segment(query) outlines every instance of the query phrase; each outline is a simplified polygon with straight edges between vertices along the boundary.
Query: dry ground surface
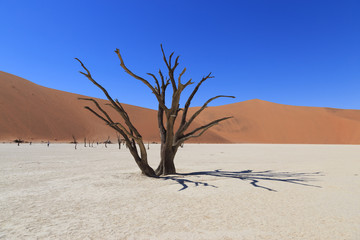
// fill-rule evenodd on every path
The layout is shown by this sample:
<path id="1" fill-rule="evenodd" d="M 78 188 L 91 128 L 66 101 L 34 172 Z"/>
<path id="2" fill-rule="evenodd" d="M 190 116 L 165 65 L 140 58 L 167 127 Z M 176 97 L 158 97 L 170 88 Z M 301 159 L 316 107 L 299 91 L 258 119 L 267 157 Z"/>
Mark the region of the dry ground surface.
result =
<path id="1" fill-rule="evenodd" d="M 31 145 L 0 144 L 0 239 L 205 239 L 264 239 L 269 240 L 288 239 L 315 240 L 344 239 L 351 240 L 360 239 L 360 145 L 301 145 L 255 144 L 203 145 L 189 144 L 180 149 L 176 159 L 178 172 L 183 174 L 154 179 L 150 179 L 141 175 L 130 155 L 124 148 L 119 150 L 115 144 L 106 148 L 102 145 L 85 148 L 79 145 L 77 151 L 71 144 L 35 144 Z M 158 160 L 159 145 L 151 145 L 149 152 L 152 165 L 156 165 Z"/>

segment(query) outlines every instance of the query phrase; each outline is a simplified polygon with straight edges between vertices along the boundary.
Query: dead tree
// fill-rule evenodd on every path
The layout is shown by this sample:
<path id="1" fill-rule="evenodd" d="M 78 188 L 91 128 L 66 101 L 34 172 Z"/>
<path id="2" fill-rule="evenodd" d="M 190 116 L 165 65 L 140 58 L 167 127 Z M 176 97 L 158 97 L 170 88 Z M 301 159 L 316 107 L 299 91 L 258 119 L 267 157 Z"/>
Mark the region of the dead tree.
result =
<path id="1" fill-rule="evenodd" d="M 110 103 L 109 105 L 117 111 L 124 121 L 124 123 L 114 122 L 109 115 L 99 104 L 96 100 L 89 98 L 82 98 L 80 99 L 93 102 L 98 111 L 94 110 L 88 106 L 84 107 L 89 111 L 102 120 L 121 135 L 125 140 L 127 146 L 143 174 L 152 177 L 171 174 L 176 174 L 176 169 L 174 163 L 174 158 L 179 147 L 186 141 L 192 138 L 198 137 L 215 125 L 232 117 L 226 117 L 214 120 L 193 130 L 189 130 L 189 128 L 199 114 L 207 107 L 209 103 L 218 98 L 225 97 L 235 98 L 232 96 L 219 95 L 209 99 L 192 115 L 188 117 L 188 111 L 193 98 L 202 84 L 207 80 L 214 77 L 210 73 L 202 78 L 200 82 L 195 87 L 188 98 L 183 108 L 180 108 L 180 97 L 184 89 L 193 83 L 191 79 L 184 83 L 182 83 L 181 79 L 187 68 L 183 69 L 176 79 L 175 76 L 175 71 L 178 66 L 179 55 L 174 62 L 172 59 L 174 52 L 167 58 L 161 44 L 161 49 L 167 72 L 166 78 L 160 69 L 158 77 L 151 73 L 147 73 L 154 81 L 154 86 L 147 80 L 135 74 L 127 68 L 121 55 L 119 49 L 114 50 L 120 61 L 120 66 L 124 69 L 127 74 L 140 81 L 148 87 L 155 96 L 158 102 L 158 126 L 160 131 L 161 141 L 161 157 L 159 165 L 155 171 L 148 165 L 147 152 L 141 135 L 130 120 L 130 118 L 120 102 L 116 99 L 112 98 L 104 87 L 94 80 L 90 72 L 78 58 L 75 58 L 81 65 L 86 72 L 79 72 L 87 77 L 90 81 L 103 91 Z M 170 84 L 172 88 L 172 97 L 171 104 L 166 104 L 165 97 L 166 90 Z M 180 110 L 182 112 L 178 128 L 175 130 L 175 121 L 179 115 Z"/>
<path id="2" fill-rule="evenodd" d="M 108 136 L 108 138 L 105 142 L 104 140 L 105 148 L 107 148 L 107 144 L 110 143 L 111 143 L 110 138 L 110 136 Z"/>
<path id="3" fill-rule="evenodd" d="M 23 142 L 25 141 L 20 138 L 16 139 L 13 141 L 18 144 L 16 145 L 19 146 L 20 146 L 20 143 L 25 143 Z"/>
<path id="4" fill-rule="evenodd" d="M 116 134 L 118 142 L 119 149 L 121 149 L 121 145 L 122 141 L 121 137 L 117 132 Z"/>
<path id="5" fill-rule="evenodd" d="M 75 144 L 75 151 L 77 148 L 77 141 L 74 135 L 72 135 L 74 146 Z"/>

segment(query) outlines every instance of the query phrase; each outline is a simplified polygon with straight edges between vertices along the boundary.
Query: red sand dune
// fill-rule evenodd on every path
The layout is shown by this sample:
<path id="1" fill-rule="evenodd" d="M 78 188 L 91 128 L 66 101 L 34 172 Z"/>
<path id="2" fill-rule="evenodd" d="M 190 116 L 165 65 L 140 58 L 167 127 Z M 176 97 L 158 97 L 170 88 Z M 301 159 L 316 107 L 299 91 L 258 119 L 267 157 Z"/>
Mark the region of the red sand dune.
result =
<path id="1" fill-rule="evenodd" d="M 292 143 L 315 144 L 360 144 L 360 110 L 347 110 L 330 108 L 293 106 L 273 103 L 255 99 L 247 101 L 216 107 L 209 108 L 202 116 L 202 119 L 219 117 L 231 113 L 234 118 L 227 121 L 220 126 L 216 126 L 211 130 L 216 134 L 221 135 L 230 142 L 243 143 Z"/>
<path id="2" fill-rule="evenodd" d="M 0 72 L 0 110 L 1 114 L 0 123 L 0 141 L 7 141 L 21 138 L 27 141 L 52 141 L 71 142 L 73 134 L 77 139 L 77 141 L 82 141 L 85 137 L 89 140 L 94 141 L 104 141 L 110 136 L 113 140 L 117 138 L 114 130 L 107 126 L 99 119 L 91 114 L 88 110 L 84 109 L 85 104 L 91 106 L 90 102 L 81 101 L 77 99 L 84 96 L 56 90 L 40 86 L 24 79 L 4 72 Z M 139 107 L 124 104 L 124 108 L 127 110 L 130 117 L 139 128 L 146 140 L 157 140 L 159 135 L 157 131 L 156 111 Z M 110 113 L 115 111 L 109 106 L 104 106 Z M 97 99 L 103 106 L 106 102 L 107 101 Z"/>
<path id="3" fill-rule="evenodd" d="M 209 107 L 202 113 L 194 123 L 195 127 L 224 116 L 234 116 L 234 118 L 221 123 L 208 131 L 193 142 L 212 143 L 303 143 L 326 144 L 360 144 L 360 110 L 348 110 L 328 108 L 290 106 L 258 100 L 250 100 L 243 102 L 215 107 Z M 109 135 L 112 140 L 116 139 L 115 132 L 82 107 L 90 104 L 76 99 L 83 96 L 43 87 L 19 77 L 0 71 L 0 141 L 12 141 L 19 138 L 28 141 L 48 141 L 71 142 L 73 134 L 81 143 L 85 137 L 92 141 L 105 141 Z M 124 104 L 124 107 L 146 141 L 159 141 L 159 135 L 157 125 L 157 112 L 153 110 Z M 115 112 L 108 106 L 104 106 L 111 112 Z M 106 104 L 106 100 L 99 100 L 102 104 Z M 192 112 L 198 108 L 192 108 Z"/>

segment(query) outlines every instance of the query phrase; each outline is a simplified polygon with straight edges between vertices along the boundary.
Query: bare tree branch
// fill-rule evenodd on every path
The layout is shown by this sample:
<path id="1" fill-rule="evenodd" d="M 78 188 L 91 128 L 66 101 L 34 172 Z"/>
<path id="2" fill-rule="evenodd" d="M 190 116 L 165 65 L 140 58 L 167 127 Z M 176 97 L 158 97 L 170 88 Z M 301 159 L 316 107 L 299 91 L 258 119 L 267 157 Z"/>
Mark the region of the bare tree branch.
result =
<path id="1" fill-rule="evenodd" d="M 125 117 L 129 122 L 130 120 L 130 119 L 127 113 L 120 102 L 119 103 L 118 99 L 115 99 L 115 101 L 118 107 L 122 109 L 120 110 L 122 110 Z"/>
<path id="2" fill-rule="evenodd" d="M 125 121 L 125 123 L 129 128 L 129 129 L 135 133 L 136 137 L 141 137 L 140 133 L 137 130 L 131 122 L 126 112 L 123 108 L 119 102 L 117 104 L 112 98 L 106 90 L 105 88 L 104 88 L 98 83 L 93 79 L 89 71 L 81 61 L 77 58 L 75 58 L 76 60 L 80 62 L 81 66 L 86 70 L 87 74 L 80 72 L 81 73 L 84 75 L 99 88 L 103 91 L 106 96 L 114 108 L 122 117 Z"/>
<path id="3" fill-rule="evenodd" d="M 81 65 L 85 70 L 86 70 L 87 74 L 83 72 L 80 71 L 80 73 L 87 77 L 91 82 L 103 91 L 103 92 L 109 100 L 110 102 L 114 102 L 113 100 L 105 88 L 104 88 L 98 83 L 93 79 L 90 73 L 90 72 L 81 61 L 77 58 L 75 58 Z"/>
<path id="4" fill-rule="evenodd" d="M 203 82 L 210 78 L 213 78 L 213 76 L 211 76 L 211 71 L 207 76 L 202 78 L 202 79 L 197 85 L 194 89 L 190 96 L 189 97 L 184 107 L 184 111 L 182 117 L 181 124 L 180 122 L 180 127 L 181 129 L 184 125 L 185 124 L 188 111 L 189 108 L 192 100 L 195 95 Z M 188 82 L 191 82 L 191 78 L 190 81 Z"/>
<path id="5" fill-rule="evenodd" d="M 155 89 L 159 90 L 157 92 L 160 96 L 160 87 L 158 79 L 156 78 L 154 74 L 148 73 L 147 74 L 153 77 L 157 86 L 158 87 L 154 89 L 157 90 Z"/>
<path id="6" fill-rule="evenodd" d="M 122 130 L 128 134 L 130 138 L 135 139 L 141 139 L 142 135 L 141 137 L 140 133 L 136 133 L 136 137 L 134 134 L 134 132 L 132 128 L 128 126 L 129 130 L 126 129 L 122 124 L 118 123 L 112 122 L 112 125 L 119 125 Z M 124 110 L 124 116 L 121 117 L 125 120 L 125 124 L 127 122 L 131 122 L 129 117 L 127 113 Z M 116 111 L 116 106 L 115 108 L 112 104 L 105 104 L 115 109 Z M 116 102 L 122 108 L 121 104 L 120 104 L 117 99 Z"/>
<path id="7" fill-rule="evenodd" d="M 98 114 L 98 113 L 88 106 L 83 107 L 88 110 L 96 116 L 102 120 L 108 125 L 118 132 L 123 136 L 125 140 L 130 143 L 130 141 L 126 133 L 124 132 L 120 129 L 114 124 L 107 120 L 105 118 Z"/>
<path id="8" fill-rule="evenodd" d="M 193 84 L 195 82 L 192 82 L 192 79 L 189 79 L 188 82 L 187 82 L 183 85 L 184 87 L 182 88 L 185 88 L 189 85 Z"/>
<path id="9" fill-rule="evenodd" d="M 177 90 L 177 88 L 173 74 L 175 69 L 177 65 L 176 63 L 175 65 L 173 69 L 171 66 L 171 58 L 174 53 L 174 52 L 170 55 L 169 59 L 169 63 L 166 58 L 166 57 L 162 44 L 161 45 L 161 49 L 163 56 L 164 61 L 168 69 L 169 75 L 170 80 L 173 88 L 173 92 L 176 92 Z M 179 57 L 178 58 L 177 56 L 176 61 L 177 63 L 177 61 Z"/>
<path id="10" fill-rule="evenodd" d="M 178 64 L 178 60 L 180 56 L 177 56 L 176 60 L 175 61 L 174 67 L 172 68 L 172 72 L 174 72 L 179 63 Z"/>
<path id="11" fill-rule="evenodd" d="M 117 55 L 120 61 L 120 65 L 128 74 L 136 79 L 140 80 L 142 82 L 151 89 L 154 94 L 159 102 L 161 101 L 160 95 L 156 90 L 148 81 L 141 77 L 135 74 L 127 68 L 120 53 L 119 49 L 116 49 L 115 52 Z M 160 104 L 164 109 L 165 110 L 167 109 L 165 105 Z"/>
<path id="12" fill-rule="evenodd" d="M 88 110 L 96 116 L 102 120 L 108 125 L 111 126 L 111 123 L 103 117 L 100 115 L 98 113 L 88 106 L 83 107 Z"/>
<path id="13" fill-rule="evenodd" d="M 162 86 L 166 85 L 165 84 L 164 77 L 161 70 L 159 68 L 159 73 L 161 80 Z"/>
<path id="14" fill-rule="evenodd" d="M 115 123 L 110 117 L 106 111 L 102 108 L 101 107 L 97 101 L 91 98 L 78 98 L 79 100 L 92 101 L 100 111 L 104 114 L 107 119 L 107 121 L 97 113 L 95 111 L 88 107 L 86 108 L 98 117 L 100 118 L 108 124 L 106 125 L 108 125 L 114 128 L 114 126 L 118 127 L 129 137 L 134 139 L 138 139 L 142 137 L 140 136 L 134 136 L 133 132 L 129 132 L 121 123 Z M 118 131 L 118 129 L 116 128 L 114 129 Z M 113 107 L 113 106 L 109 104 L 109 105 Z"/>
<path id="15" fill-rule="evenodd" d="M 172 52 L 169 57 L 168 66 L 171 70 L 172 66 L 172 60 L 171 62 L 172 58 L 173 54 L 174 56 L 174 52 Z"/>
<path id="16" fill-rule="evenodd" d="M 120 50 L 118 49 L 116 49 L 115 52 L 117 55 L 120 61 L 120 66 L 130 75 L 136 79 L 140 80 L 141 81 L 147 86 L 156 94 L 154 90 L 154 88 L 148 81 L 141 77 L 135 74 L 127 68 L 120 53 Z"/>
<path id="17" fill-rule="evenodd" d="M 193 114 L 187 122 L 185 119 L 185 123 L 180 126 L 178 131 L 177 134 L 178 135 L 180 135 L 184 133 L 188 128 L 194 120 L 207 106 L 210 102 L 218 98 L 223 97 L 232 98 L 236 98 L 233 96 L 219 95 L 212 98 L 211 98 L 204 103 L 202 107 Z M 187 112 L 187 109 L 184 109 L 184 113 Z"/>
<path id="18" fill-rule="evenodd" d="M 179 74 L 178 81 L 178 86 L 182 85 L 181 84 L 181 79 L 182 75 L 186 72 L 186 68 L 184 68 L 182 72 Z"/>
<path id="19" fill-rule="evenodd" d="M 189 133 L 186 134 L 178 139 L 173 145 L 174 146 L 180 145 L 182 143 L 191 138 L 199 137 L 200 136 L 205 132 L 212 127 L 216 125 L 220 122 L 228 119 L 233 118 L 232 116 L 230 117 L 226 117 L 219 119 L 213 121 L 209 123 L 198 128 L 197 128 Z M 196 133 L 200 131 L 200 133 L 196 134 Z"/>
<path id="20" fill-rule="evenodd" d="M 124 131 L 128 136 L 128 137 L 136 140 L 140 140 L 141 138 L 141 136 L 134 136 L 132 131 L 129 132 L 121 123 L 115 122 L 117 123 L 111 123 L 111 125 L 120 127 L 120 129 Z"/>
<path id="21" fill-rule="evenodd" d="M 140 147 L 143 145 L 142 142 L 141 138 L 135 138 L 131 137 L 132 135 L 131 133 L 130 136 L 132 139 L 131 141 L 128 136 L 123 130 L 119 128 L 117 123 L 115 124 L 107 120 L 92 109 L 87 106 L 84 108 L 88 110 L 96 116 L 104 121 L 105 123 L 118 132 L 123 136 L 126 143 L 132 155 L 133 155 L 136 162 L 139 166 L 143 172 L 143 173 L 149 175 L 147 176 L 155 177 L 155 174 L 151 168 L 150 172 L 144 171 L 144 170 L 143 164 L 146 163 L 147 165 L 147 159 L 146 152 L 143 151 L 144 147 Z M 136 145 L 134 139 L 136 139 L 140 144 L 139 144 L 141 152 L 141 159 L 138 153 Z"/>
<path id="22" fill-rule="evenodd" d="M 105 115 L 109 122 L 113 122 L 112 120 L 105 110 L 102 109 L 99 104 L 95 99 L 89 98 L 77 98 L 80 100 L 88 101 L 92 101 L 103 114 Z"/>

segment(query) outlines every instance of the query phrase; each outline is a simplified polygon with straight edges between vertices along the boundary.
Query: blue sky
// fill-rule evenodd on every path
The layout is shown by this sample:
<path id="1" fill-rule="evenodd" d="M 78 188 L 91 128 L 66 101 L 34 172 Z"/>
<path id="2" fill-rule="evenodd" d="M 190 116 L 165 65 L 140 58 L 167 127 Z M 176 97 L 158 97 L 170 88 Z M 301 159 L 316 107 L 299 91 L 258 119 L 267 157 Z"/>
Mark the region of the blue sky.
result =
<path id="1" fill-rule="evenodd" d="M 147 72 L 157 73 L 159 68 L 164 69 L 160 48 L 161 42 L 168 54 L 173 51 L 180 56 L 180 68 L 187 67 L 187 72 L 182 79 L 198 81 L 210 72 L 216 77 L 208 81 L 199 91 L 193 102 L 194 107 L 200 105 L 210 97 L 220 94 L 236 96 L 236 99 L 219 99 L 212 105 L 219 105 L 248 100 L 256 98 L 278 103 L 293 105 L 360 109 L 360 1 L 340 0 L 336 1 L 298 0 L 290 0 L 204 1 L 200 0 L 168 1 L 109 1 L 24 1 L 0 0 L 0 70 L 17 75 L 44 86 L 70 92 L 104 98 L 101 92 L 84 77 L 77 72 L 82 69 L 73 58 L 79 57 L 91 71 L 95 79 L 105 86 L 114 97 L 122 102 L 150 108 L 157 108 L 157 101 L 148 88 L 138 81 L 128 76 L 120 67 L 114 49 L 119 48 L 128 67 L 140 76 L 146 77 Z"/>

